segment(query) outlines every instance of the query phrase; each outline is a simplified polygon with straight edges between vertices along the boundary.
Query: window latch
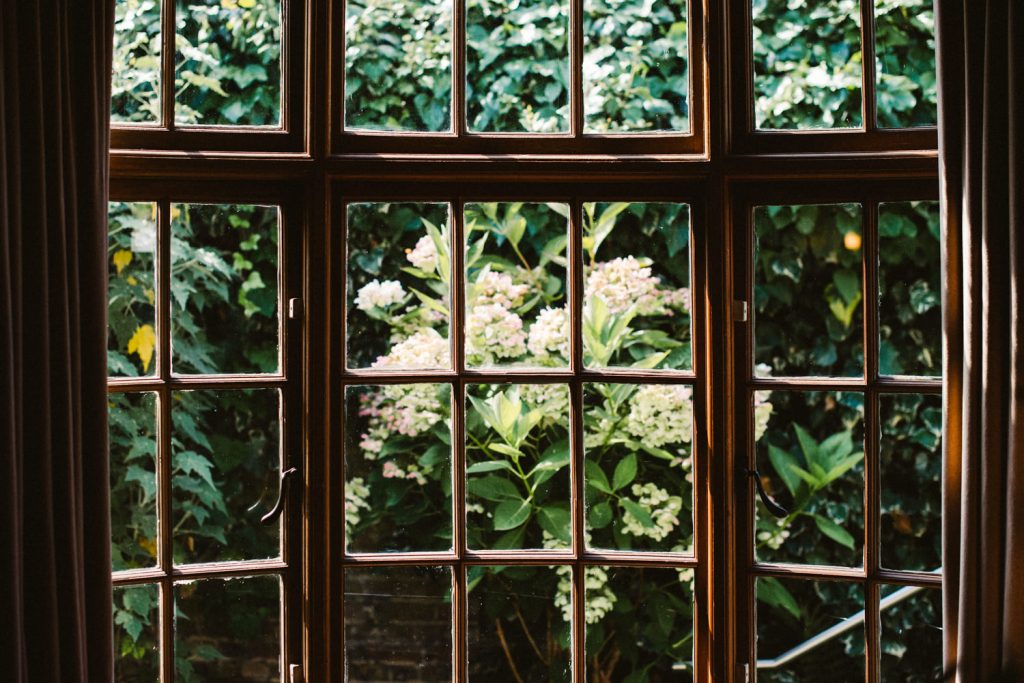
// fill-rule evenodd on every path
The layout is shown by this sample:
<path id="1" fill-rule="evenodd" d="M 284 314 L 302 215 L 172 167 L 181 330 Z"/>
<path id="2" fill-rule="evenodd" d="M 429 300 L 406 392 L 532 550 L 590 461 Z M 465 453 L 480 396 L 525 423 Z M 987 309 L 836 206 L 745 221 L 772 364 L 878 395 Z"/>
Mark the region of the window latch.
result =
<path id="1" fill-rule="evenodd" d="M 289 488 L 289 483 L 298 473 L 298 468 L 292 467 L 280 473 L 280 479 L 278 497 L 272 509 L 260 518 L 261 523 L 265 524 L 269 524 L 275 521 L 278 516 L 280 516 L 283 511 Z"/>
<path id="2" fill-rule="evenodd" d="M 753 477 L 758 495 L 761 501 L 770 514 L 778 518 L 783 518 L 789 515 L 789 511 L 770 496 L 765 489 L 761 480 L 760 471 L 756 469 L 747 469 L 747 476 Z"/>

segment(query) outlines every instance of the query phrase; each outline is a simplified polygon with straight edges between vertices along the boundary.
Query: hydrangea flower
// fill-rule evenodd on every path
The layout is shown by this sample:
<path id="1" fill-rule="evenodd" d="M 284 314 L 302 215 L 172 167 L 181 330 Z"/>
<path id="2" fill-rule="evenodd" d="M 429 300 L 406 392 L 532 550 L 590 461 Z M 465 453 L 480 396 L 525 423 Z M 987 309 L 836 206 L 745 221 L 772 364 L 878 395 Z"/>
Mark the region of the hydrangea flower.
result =
<path id="1" fill-rule="evenodd" d="M 663 311 L 664 304 L 657 290 L 659 279 L 652 275 L 651 268 L 631 255 L 594 265 L 587 279 L 586 290 L 589 296 L 599 297 L 606 305 L 610 313 L 617 314 L 624 312 L 635 304 L 638 315 L 649 315 Z"/>
<path id="2" fill-rule="evenodd" d="M 644 385 L 637 390 L 630 399 L 630 412 L 625 426 L 628 432 L 650 446 L 657 447 L 671 443 L 689 443 L 692 438 L 693 421 L 691 401 L 692 389 L 686 385 Z"/>
<path id="3" fill-rule="evenodd" d="M 519 316 L 498 304 L 487 304 L 474 307 L 467 318 L 466 327 L 467 351 L 471 354 L 478 354 L 488 360 L 492 358 L 503 359 L 513 359 L 526 353 L 526 334 L 523 330 L 523 323 Z"/>
<path id="4" fill-rule="evenodd" d="M 391 431 L 407 436 L 413 437 L 430 429 L 443 418 L 443 407 L 438 399 L 436 386 L 431 384 L 413 384 L 411 385 L 387 385 L 381 388 L 381 395 L 384 401 L 380 408 L 379 416 L 383 424 Z"/>
<path id="5" fill-rule="evenodd" d="M 532 408 L 538 409 L 544 416 L 544 422 L 548 424 L 559 423 L 565 423 L 569 412 L 570 398 L 568 388 L 563 384 L 544 383 L 546 384 L 526 384 L 520 385 L 520 396 L 523 401 Z"/>
<path id="6" fill-rule="evenodd" d="M 438 254 L 433 240 L 430 235 L 423 235 L 417 242 L 415 246 L 412 250 L 407 250 L 406 255 L 407 259 L 413 266 L 429 273 L 436 270 Z"/>
<path id="7" fill-rule="evenodd" d="M 346 532 L 351 533 L 352 529 L 357 526 L 360 520 L 360 509 L 369 509 L 369 505 L 366 501 L 370 494 L 370 490 L 365 484 L 363 478 L 357 477 L 346 482 L 344 495 L 345 497 L 345 522 Z"/>
<path id="8" fill-rule="evenodd" d="M 530 352 L 536 356 L 543 357 L 553 354 L 557 354 L 567 359 L 569 355 L 569 319 L 564 307 L 560 308 L 545 307 L 529 330 L 529 339 L 527 345 Z"/>
<path id="9" fill-rule="evenodd" d="M 368 311 L 374 308 L 386 308 L 391 305 L 399 303 L 404 299 L 406 294 L 402 286 L 398 281 L 392 280 L 381 282 L 376 279 L 359 289 L 355 303 L 360 310 Z"/>
<path id="10" fill-rule="evenodd" d="M 638 497 L 637 504 L 649 513 L 654 523 L 651 527 L 645 526 L 628 511 L 624 512 L 622 520 L 624 533 L 640 537 L 646 536 L 654 540 L 661 540 L 667 537 L 680 523 L 678 515 L 682 509 L 683 502 L 681 497 L 669 495 L 667 491 L 658 487 L 654 483 L 641 484 L 633 484 L 631 488 L 633 495 Z"/>
<path id="11" fill-rule="evenodd" d="M 607 571 L 600 567 L 586 567 L 584 579 L 586 599 L 585 600 L 585 618 L 587 624 L 597 624 L 614 607 L 617 597 L 607 585 L 608 579 Z M 561 565 L 556 568 L 558 579 L 554 604 L 562 613 L 563 620 L 570 624 L 572 619 L 572 566 Z M 543 535 L 543 544 L 545 548 L 561 549 L 562 545 L 545 531 Z"/>
<path id="12" fill-rule="evenodd" d="M 472 289 L 472 298 L 475 305 L 496 304 L 506 308 L 516 308 L 522 305 L 525 296 L 529 290 L 529 286 L 524 284 L 515 284 L 511 276 L 504 273 L 494 271 L 488 266 L 481 271 Z"/>
<path id="13" fill-rule="evenodd" d="M 424 328 L 394 346 L 388 354 L 377 358 L 371 366 L 377 369 L 408 369 L 441 368 L 449 366 L 449 344 L 448 340 L 432 328 Z"/>

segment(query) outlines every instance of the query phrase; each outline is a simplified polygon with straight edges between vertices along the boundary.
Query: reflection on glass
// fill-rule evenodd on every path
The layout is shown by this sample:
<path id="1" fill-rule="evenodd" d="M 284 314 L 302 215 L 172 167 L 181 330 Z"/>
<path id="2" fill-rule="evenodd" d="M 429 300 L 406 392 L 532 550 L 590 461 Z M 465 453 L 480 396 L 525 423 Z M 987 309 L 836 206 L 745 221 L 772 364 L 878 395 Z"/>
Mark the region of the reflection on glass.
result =
<path id="1" fill-rule="evenodd" d="M 853 1 L 837 2 L 833 0 L 752 0 L 754 71 L 754 107 L 756 127 L 762 129 L 848 128 L 861 126 L 862 64 L 859 4 Z"/>
<path id="2" fill-rule="evenodd" d="M 688 385 L 587 384 L 584 389 L 585 481 L 586 523 L 591 547 L 620 550 L 691 551 L 693 541 L 693 424 L 692 387 Z"/>
<path id="3" fill-rule="evenodd" d="M 567 548 L 571 542 L 569 498 L 569 387 L 562 384 L 501 384 L 467 386 L 466 425 L 467 500 L 466 505 L 468 545 L 472 549 Z"/>
<path id="4" fill-rule="evenodd" d="M 111 121 L 115 123 L 159 123 L 161 118 L 160 103 L 161 41 L 160 35 L 161 17 L 159 0 L 116 0 L 111 89 Z"/>
<path id="5" fill-rule="evenodd" d="M 352 568 L 345 570 L 344 620 L 345 626 L 345 670 L 347 683 L 375 683 L 381 681 L 416 681 L 422 683 L 439 683 L 452 681 L 452 571 L 445 567 L 381 567 L 377 568 Z"/>
<path id="6" fill-rule="evenodd" d="M 763 683 L 818 683 L 825 681 L 840 683 L 861 683 L 865 678 L 864 600 L 863 589 L 860 585 L 848 583 L 768 578 L 757 578 L 756 583 L 757 609 L 757 680 Z M 802 653 L 793 650 L 825 631 L 842 625 L 842 631 Z"/>
<path id="7" fill-rule="evenodd" d="M 175 662 L 176 680 L 226 683 L 231 682 L 252 683 L 281 680 L 281 585 L 278 576 L 257 576 L 253 577 L 222 579 L 206 579 L 175 584 L 174 604 Z"/>
<path id="8" fill-rule="evenodd" d="M 111 202 L 108 206 L 108 332 L 107 354 L 108 374 L 113 377 L 153 375 L 156 371 L 157 344 L 155 314 L 155 272 L 157 233 L 157 207 L 155 203 L 137 203 Z"/>
<path id="9" fill-rule="evenodd" d="M 475 566 L 468 569 L 467 630 L 468 672 L 470 680 L 515 683 L 522 681 L 569 682 L 572 676 L 571 659 L 572 568 L 568 566 Z"/>
<path id="10" fill-rule="evenodd" d="M 941 318 L 941 283 L 939 202 L 934 201 L 883 203 L 879 208 L 879 372 L 885 375 L 912 375 L 941 376 L 942 323 Z"/>
<path id="11" fill-rule="evenodd" d="M 273 373 L 279 370 L 278 241 L 278 207 L 237 205 L 182 204 L 171 206 L 172 224 L 171 314 L 173 367 L 177 373 Z"/>
<path id="12" fill-rule="evenodd" d="M 346 3 L 345 88 L 345 126 L 349 129 L 428 131 L 447 131 L 451 129 L 452 0 L 354 0 Z"/>
<path id="13" fill-rule="evenodd" d="M 584 292 L 583 325 L 584 362 L 591 367 L 619 366 L 640 368 L 691 369 L 691 307 L 689 241 L 690 234 L 689 207 L 683 203 L 583 203 Z"/>
<path id="14" fill-rule="evenodd" d="M 943 680 L 942 645 L 942 603 L 940 590 L 906 586 L 882 585 L 881 590 L 880 614 L 881 618 L 881 680 L 886 682 L 917 683 Z"/>
<path id="15" fill-rule="evenodd" d="M 935 57 L 934 18 L 932 3 L 928 0 L 874 0 L 877 96 L 876 109 L 880 127 L 889 128 L 933 126 L 937 124 L 937 87 Z"/>
<path id="16" fill-rule="evenodd" d="M 839 205 L 760 206 L 754 209 L 754 337 L 756 374 L 780 376 L 863 376 L 862 210 L 859 204 Z"/>
<path id="17" fill-rule="evenodd" d="M 449 334 L 451 281 L 450 224 L 447 204 L 401 203 L 368 203 L 347 205 L 347 301 L 346 305 L 347 365 L 351 368 L 372 368 L 380 370 L 444 369 L 450 368 Z"/>
<path id="18" fill-rule="evenodd" d="M 180 125 L 219 125 L 278 126 L 281 120 L 281 5 L 279 0 L 176 0 L 175 122 Z"/>
<path id="19" fill-rule="evenodd" d="M 114 642 L 114 682 L 119 683 L 134 683 L 140 681 L 155 681 L 159 679 L 159 586 L 151 584 L 144 584 L 113 588 Z"/>
<path id="20" fill-rule="evenodd" d="M 694 569 L 663 569 L 605 566 L 587 567 L 585 608 L 587 667 L 587 680 L 603 681 L 660 680 L 686 682 L 694 679 L 694 642 L 693 611 Z"/>
<path id="21" fill-rule="evenodd" d="M 393 385 L 347 387 L 346 392 L 345 503 L 347 550 L 354 552 L 419 551 L 444 551 L 452 548 L 451 455 L 451 386 L 446 384 L 397 384 Z"/>
<path id="22" fill-rule="evenodd" d="M 569 319 L 567 310 L 566 283 L 568 224 L 568 205 L 555 203 L 537 204 L 505 202 L 468 204 L 465 209 L 466 365 L 473 367 L 505 366 L 562 367 L 567 366 L 569 354 Z"/>
<path id="23" fill-rule="evenodd" d="M 893 569 L 931 571 L 941 566 L 941 450 L 942 404 L 941 395 L 903 394 L 882 394 L 880 398 L 879 418 L 881 423 L 880 462 L 881 498 L 881 559 L 883 566 Z"/>
<path id="24" fill-rule="evenodd" d="M 156 506 L 157 494 L 156 471 L 157 396 L 153 393 L 111 394 L 108 398 L 108 415 L 110 462 L 111 534 L 112 567 L 114 571 L 155 566 L 157 561 L 157 525 Z"/>
<path id="25" fill-rule="evenodd" d="M 175 564 L 279 557 L 279 524 L 261 524 L 260 519 L 275 503 L 279 489 L 280 443 L 279 392 L 273 388 L 229 391 L 185 391 L 172 393 L 172 526 L 174 530 L 174 558 Z"/>
<path id="26" fill-rule="evenodd" d="M 856 567 L 862 565 L 864 475 L 863 394 L 852 392 L 811 392 L 773 391 L 760 393 L 754 398 L 757 406 L 772 405 L 755 452 L 765 490 L 790 511 L 785 518 L 774 518 L 759 501 L 756 510 L 756 556 L 759 561 Z"/>
<path id="27" fill-rule="evenodd" d="M 468 130 L 475 132 L 521 132 L 544 133 L 569 131 L 569 51 L 568 4 L 565 0 L 468 0 L 466 11 L 466 101 Z"/>
<path id="28" fill-rule="evenodd" d="M 583 87 L 586 132 L 689 131 L 688 104 L 688 70 L 687 5 L 685 0 L 671 0 L 655 4 L 627 2 L 620 0 L 586 0 L 584 7 L 584 42 Z"/>

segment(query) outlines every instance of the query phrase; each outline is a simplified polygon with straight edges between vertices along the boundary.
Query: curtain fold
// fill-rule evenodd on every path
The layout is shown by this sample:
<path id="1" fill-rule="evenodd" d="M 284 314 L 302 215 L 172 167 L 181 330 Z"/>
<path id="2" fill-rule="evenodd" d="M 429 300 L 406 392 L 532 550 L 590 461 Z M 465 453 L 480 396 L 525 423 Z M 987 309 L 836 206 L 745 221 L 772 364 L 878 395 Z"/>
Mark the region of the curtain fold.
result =
<path id="1" fill-rule="evenodd" d="M 944 437 L 944 656 L 948 677 L 963 681 L 1024 681 L 1024 233 L 1024 5 L 1018 0 L 935 0 L 939 82 L 940 179 L 943 216 L 943 249 L 945 350 Z"/>
<path id="2" fill-rule="evenodd" d="M 106 407 L 106 220 L 109 83 L 113 28 L 113 0 L 13 0 L 0 3 L 0 230 L 0 522 L 0 615 L 0 681 L 40 683 L 113 680 Z"/>

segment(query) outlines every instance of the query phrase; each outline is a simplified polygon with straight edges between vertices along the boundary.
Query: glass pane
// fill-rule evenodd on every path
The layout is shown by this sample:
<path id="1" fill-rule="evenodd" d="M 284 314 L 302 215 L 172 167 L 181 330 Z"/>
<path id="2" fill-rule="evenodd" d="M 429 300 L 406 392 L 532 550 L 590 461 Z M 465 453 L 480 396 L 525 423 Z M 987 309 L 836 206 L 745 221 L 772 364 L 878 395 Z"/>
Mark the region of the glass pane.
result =
<path id="1" fill-rule="evenodd" d="M 882 682 L 921 683 L 943 680 L 942 641 L 942 599 L 941 590 L 882 585 L 880 606 L 881 620 L 881 678 Z"/>
<path id="2" fill-rule="evenodd" d="M 942 343 L 940 233 L 939 203 L 934 201 L 883 203 L 879 208 L 879 305 L 880 345 L 879 370 L 881 374 L 940 376 Z"/>
<path id="3" fill-rule="evenodd" d="M 521 132 L 544 133 L 569 131 L 569 57 L 568 4 L 565 0 L 467 0 L 466 90 L 468 129 L 475 132 Z"/>
<path id="4" fill-rule="evenodd" d="M 504 384 L 500 385 L 468 385 L 467 390 L 466 421 L 467 500 L 466 505 L 468 546 L 473 549 L 568 548 L 571 542 L 569 498 L 569 387 L 561 384 Z"/>
<path id="5" fill-rule="evenodd" d="M 521 681 L 568 682 L 572 679 L 571 656 L 571 604 L 572 568 L 568 566 L 475 566 L 468 568 L 467 631 L 468 673 L 470 681 L 480 681 L 517 683 Z"/>
<path id="6" fill-rule="evenodd" d="M 450 243 L 448 204 L 384 203 L 347 205 L 347 366 L 353 368 L 371 367 L 383 370 L 450 369 L 449 336 L 451 276 Z"/>
<path id="7" fill-rule="evenodd" d="M 691 310 L 689 240 L 690 236 L 689 206 L 683 203 L 583 203 L 584 291 L 583 327 L 584 361 L 590 367 L 618 366 L 643 368 L 691 369 Z"/>
<path id="8" fill-rule="evenodd" d="M 157 233 L 157 207 L 155 203 L 134 203 L 112 202 L 108 206 L 108 336 L 107 352 L 108 374 L 113 377 L 151 375 L 156 372 L 157 360 L 155 272 Z"/>
<path id="9" fill-rule="evenodd" d="M 759 376 L 863 376 L 862 208 L 855 204 L 838 205 L 764 206 L 754 209 L 754 305 L 755 374 Z"/>
<path id="10" fill-rule="evenodd" d="M 505 203 L 468 204 L 465 208 L 466 340 L 466 365 L 473 367 L 503 366 L 562 367 L 567 366 L 569 354 L 569 322 L 566 307 L 566 254 L 568 234 L 568 206 L 563 204 L 532 204 L 516 202 Z"/>
<path id="11" fill-rule="evenodd" d="M 431 131 L 447 131 L 451 130 L 452 52 L 452 0 L 353 0 L 346 3 L 345 88 L 345 126 L 349 129 Z"/>
<path id="12" fill-rule="evenodd" d="M 175 660 L 176 680 L 226 683 L 239 681 L 247 683 L 281 681 L 281 585 L 278 576 L 258 576 L 232 579 L 206 579 L 175 584 Z"/>
<path id="13" fill-rule="evenodd" d="M 157 562 L 157 495 L 156 472 L 157 397 L 155 393 L 113 394 L 108 396 L 110 468 L 111 538 L 112 567 L 114 571 L 155 566 Z"/>
<path id="14" fill-rule="evenodd" d="M 877 98 L 876 107 L 879 125 L 886 128 L 933 126 L 937 124 L 937 91 L 934 31 L 934 15 L 931 0 L 874 0 L 875 17 Z"/>
<path id="15" fill-rule="evenodd" d="M 111 122 L 116 123 L 159 123 L 161 118 L 160 86 L 161 64 L 161 40 L 160 35 L 161 21 L 159 0 L 116 0 L 112 77 L 111 86 Z"/>
<path id="16" fill-rule="evenodd" d="M 756 508 L 756 556 L 761 561 L 817 565 L 862 566 L 864 474 L 863 394 L 852 392 L 810 392 L 774 391 L 755 393 L 755 414 L 768 415 L 756 448 L 756 454 L 764 487 L 790 513 L 782 519 L 772 516 L 759 501 Z"/>
<path id="17" fill-rule="evenodd" d="M 279 217 L 277 207 L 236 205 L 172 205 L 172 232 L 171 315 L 174 370 L 179 373 L 273 373 L 279 370 L 278 266 Z"/>
<path id="18" fill-rule="evenodd" d="M 451 454 L 451 386 L 446 384 L 402 384 L 394 385 L 348 387 L 346 391 L 345 518 L 347 549 L 353 552 L 407 551 L 443 551 L 452 549 Z"/>
<path id="19" fill-rule="evenodd" d="M 756 127 L 762 129 L 850 128 L 862 126 L 861 102 L 862 98 L 861 44 L 859 3 L 854 0 L 752 0 L 753 22 L 754 82 L 754 106 Z"/>
<path id="20" fill-rule="evenodd" d="M 880 460 L 881 496 L 881 557 L 883 566 L 893 569 L 931 571 L 941 567 L 941 450 L 942 404 L 941 395 L 901 394 L 882 394 L 880 398 L 879 414 L 881 425 Z"/>
<path id="21" fill-rule="evenodd" d="M 279 489 L 280 441 L 279 392 L 273 388 L 230 391 L 188 391 L 172 393 L 172 464 L 174 559 L 176 564 L 279 557 L 279 524 L 264 525 L 259 520 L 275 503 Z"/>
<path id="22" fill-rule="evenodd" d="M 159 680 L 159 586 L 152 584 L 139 585 L 113 588 L 114 648 L 114 679 L 116 683 L 132 683 L 151 682 Z"/>
<path id="23" fill-rule="evenodd" d="M 177 0 L 176 17 L 175 122 L 181 125 L 222 125 L 277 126 L 281 120 L 281 4 L 278 0 Z"/>
<path id="24" fill-rule="evenodd" d="M 825 681 L 840 683 L 861 683 L 865 678 L 864 602 L 863 588 L 856 584 L 833 582 L 767 578 L 758 578 L 756 582 L 757 606 L 757 682 L 762 683 L 818 683 Z M 839 631 L 803 653 L 795 649 L 833 627 Z"/>
<path id="25" fill-rule="evenodd" d="M 608 566 L 586 568 L 586 627 L 587 681 L 692 681 L 694 672 L 693 603 L 693 587 L 694 573 L 693 569 L 658 569 Z"/>
<path id="26" fill-rule="evenodd" d="M 693 422 L 692 387 L 685 385 L 586 384 L 584 391 L 585 413 L 585 493 L 588 546 L 604 549 L 690 552 L 693 546 Z"/>
<path id="27" fill-rule="evenodd" d="M 382 567 L 378 568 L 354 568 L 345 570 L 345 670 L 347 683 L 376 683 L 380 681 L 416 681 L 420 683 L 439 683 L 452 681 L 452 572 L 447 567 Z"/>
<path id="28" fill-rule="evenodd" d="M 622 0 L 587 0 L 584 4 L 584 84 L 585 132 L 689 131 L 688 82 L 687 5 L 685 0 L 673 0 L 657 3 L 626 2 Z"/>

